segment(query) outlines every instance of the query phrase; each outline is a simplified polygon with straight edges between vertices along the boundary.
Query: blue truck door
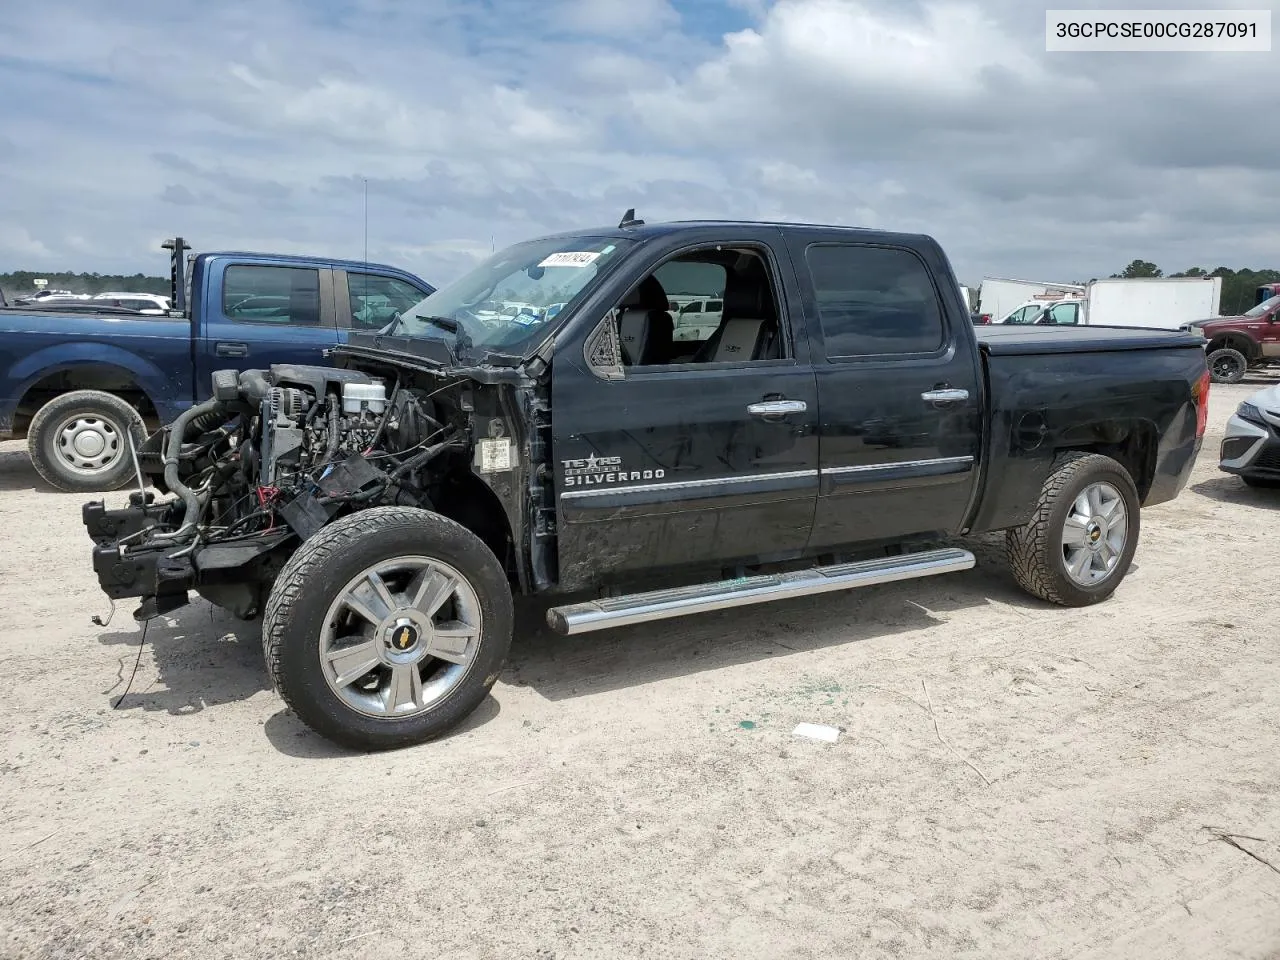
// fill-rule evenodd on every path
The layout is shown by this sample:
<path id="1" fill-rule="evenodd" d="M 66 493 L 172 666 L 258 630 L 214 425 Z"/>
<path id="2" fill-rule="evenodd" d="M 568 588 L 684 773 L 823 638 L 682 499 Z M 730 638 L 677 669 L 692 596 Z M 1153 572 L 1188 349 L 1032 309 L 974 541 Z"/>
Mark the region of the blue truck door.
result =
<path id="1" fill-rule="evenodd" d="M 278 363 L 329 365 L 328 351 L 338 343 L 339 336 L 333 291 L 332 269 L 263 259 L 243 260 L 216 258 L 208 265 L 201 301 L 196 355 L 197 393 L 202 398 L 208 395 L 211 371 L 226 368 L 246 369 L 265 368 Z"/>
<path id="2" fill-rule="evenodd" d="M 815 231 L 796 231 L 788 236 L 812 338 L 820 407 L 820 489 L 809 548 L 812 553 L 862 542 L 959 531 L 968 515 L 980 468 L 984 398 L 976 344 L 949 268 L 940 252 L 881 244 L 852 243 Z"/>
<path id="3" fill-rule="evenodd" d="M 799 304 L 778 232 L 745 228 L 742 234 L 683 249 L 656 264 L 585 336 L 555 353 L 552 376 L 556 407 L 552 423 L 560 586 L 573 590 L 630 571 L 724 566 L 801 555 L 809 535 L 817 489 L 817 393 Z M 702 343 L 674 339 L 667 288 L 723 298 L 724 310 L 715 334 Z M 622 364 L 606 370 L 600 359 L 612 349 Z"/>

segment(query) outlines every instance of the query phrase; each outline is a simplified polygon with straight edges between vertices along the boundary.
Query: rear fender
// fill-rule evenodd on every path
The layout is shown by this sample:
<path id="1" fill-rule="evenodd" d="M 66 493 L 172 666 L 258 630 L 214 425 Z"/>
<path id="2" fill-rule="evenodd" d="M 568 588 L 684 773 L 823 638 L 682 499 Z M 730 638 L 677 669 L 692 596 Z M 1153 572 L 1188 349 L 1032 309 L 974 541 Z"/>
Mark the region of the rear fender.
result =
<path id="1" fill-rule="evenodd" d="M 20 359 L 10 370 L 9 379 L 19 384 L 15 394 L 22 399 L 39 382 L 57 374 L 77 369 L 89 368 L 126 378 L 145 394 L 163 422 L 168 422 L 189 404 L 181 401 L 182 377 L 167 373 L 148 360 L 116 346 L 100 343 L 59 343 L 41 349 Z"/>

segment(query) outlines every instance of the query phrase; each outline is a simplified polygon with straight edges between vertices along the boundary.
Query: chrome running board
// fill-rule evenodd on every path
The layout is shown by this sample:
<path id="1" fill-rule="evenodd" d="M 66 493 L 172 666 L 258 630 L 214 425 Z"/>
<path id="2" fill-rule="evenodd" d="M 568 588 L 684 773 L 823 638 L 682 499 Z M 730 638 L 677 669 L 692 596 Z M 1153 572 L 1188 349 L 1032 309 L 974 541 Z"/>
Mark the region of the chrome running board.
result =
<path id="1" fill-rule="evenodd" d="M 886 558 L 821 567 L 773 575 L 764 575 L 648 592 L 552 608 L 547 611 L 547 623 L 556 632 L 568 635 L 739 606 L 962 571 L 972 568 L 976 562 L 972 553 L 962 549 L 947 548 Z"/>

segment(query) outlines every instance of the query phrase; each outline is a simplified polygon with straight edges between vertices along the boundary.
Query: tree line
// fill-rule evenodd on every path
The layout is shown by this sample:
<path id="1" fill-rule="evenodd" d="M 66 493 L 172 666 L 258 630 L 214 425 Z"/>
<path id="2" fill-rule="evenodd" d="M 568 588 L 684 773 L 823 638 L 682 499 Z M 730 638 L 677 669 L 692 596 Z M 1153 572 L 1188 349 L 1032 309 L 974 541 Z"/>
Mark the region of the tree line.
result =
<path id="1" fill-rule="evenodd" d="M 86 273 L 31 271 L 15 271 L 0 274 L 0 288 L 9 300 L 34 294 L 40 289 L 34 285 L 34 279 L 41 278 L 48 280 L 47 289 L 64 290 L 74 294 L 95 294 L 109 292 L 151 293 L 166 296 L 170 294 L 170 281 L 168 277 L 151 277 L 139 273 L 132 275 L 116 275 L 93 273 Z"/>

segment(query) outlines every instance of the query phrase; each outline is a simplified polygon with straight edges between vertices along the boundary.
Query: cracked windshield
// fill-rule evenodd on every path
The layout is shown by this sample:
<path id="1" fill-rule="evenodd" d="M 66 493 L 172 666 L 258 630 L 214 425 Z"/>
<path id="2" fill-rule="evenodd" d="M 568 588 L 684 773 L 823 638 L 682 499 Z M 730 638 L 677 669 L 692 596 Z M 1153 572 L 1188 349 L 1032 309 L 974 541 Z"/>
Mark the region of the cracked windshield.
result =
<path id="1" fill-rule="evenodd" d="M 385 332 L 405 335 L 453 339 L 454 353 L 461 359 L 475 359 L 487 354 L 522 354 L 548 330 L 548 325 L 583 296 L 588 288 L 635 241 L 606 237 L 562 237 L 517 244 L 495 254 L 468 273 L 405 310 Z"/>

